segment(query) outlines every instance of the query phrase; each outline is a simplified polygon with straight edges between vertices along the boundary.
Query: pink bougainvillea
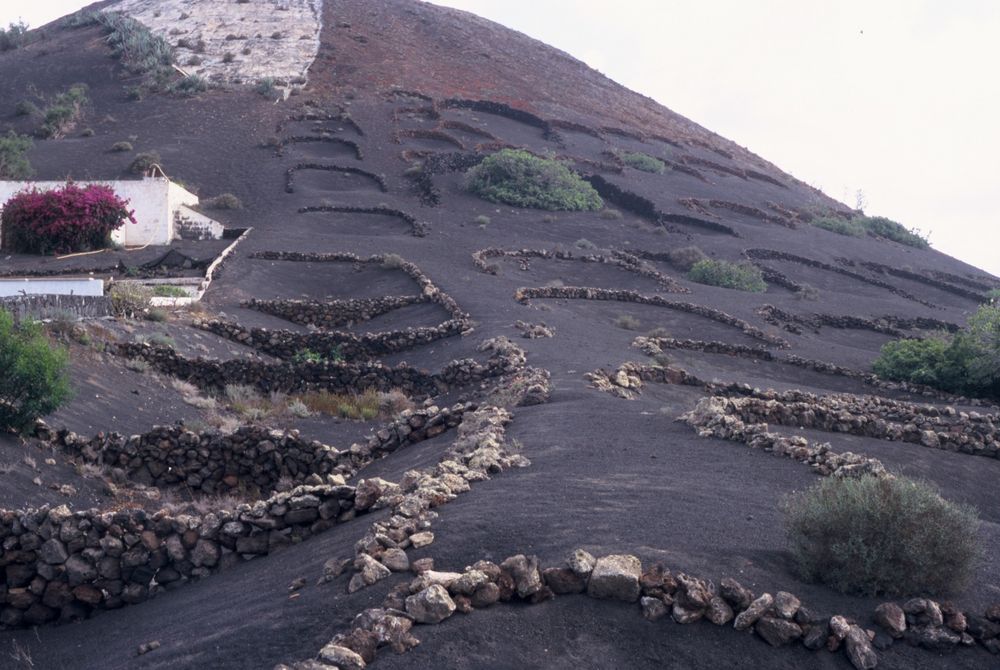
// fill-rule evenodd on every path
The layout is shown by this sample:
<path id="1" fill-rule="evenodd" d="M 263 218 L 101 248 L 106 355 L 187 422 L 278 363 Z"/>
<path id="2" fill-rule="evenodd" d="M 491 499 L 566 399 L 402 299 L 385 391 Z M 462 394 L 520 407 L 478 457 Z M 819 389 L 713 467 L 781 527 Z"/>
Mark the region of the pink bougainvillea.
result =
<path id="1" fill-rule="evenodd" d="M 113 189 L 107 185 L 94 184 L 83 187 L 68 182 L 63 188 L 46 191 L 32 190 L 18 193 L 5 203 L 1 217 L 5 248 L 23 253 L 66 253 L 104 248 L 110 245 L 112 232 L 128 222 L 135 223 L 134 212 L 128 208 L 129 202 L 117 196 Z"/>

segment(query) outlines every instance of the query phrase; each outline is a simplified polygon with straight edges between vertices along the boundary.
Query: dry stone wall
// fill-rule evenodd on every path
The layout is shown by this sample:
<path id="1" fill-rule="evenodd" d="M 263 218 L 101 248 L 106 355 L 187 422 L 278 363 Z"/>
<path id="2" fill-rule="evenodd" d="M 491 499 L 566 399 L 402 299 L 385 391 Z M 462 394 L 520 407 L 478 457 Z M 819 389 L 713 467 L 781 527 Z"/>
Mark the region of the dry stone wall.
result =
<path id="1" fill-rule="evenodd" d="M 354 325 L 403 307 L 429 302 L 426 296 L 385 296 L 374 298 L 323 301 L 305 300 L 267 300 L 253 299 L 243 302 L 240 306 L 275 316 L 297 324 L 325 329 Z"/>

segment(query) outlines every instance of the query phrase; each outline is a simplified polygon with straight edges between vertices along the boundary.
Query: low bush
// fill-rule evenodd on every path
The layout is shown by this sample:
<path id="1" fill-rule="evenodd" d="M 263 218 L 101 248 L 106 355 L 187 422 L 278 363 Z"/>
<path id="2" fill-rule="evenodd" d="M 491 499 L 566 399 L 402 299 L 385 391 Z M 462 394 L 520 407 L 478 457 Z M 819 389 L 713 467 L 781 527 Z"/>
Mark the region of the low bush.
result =
<path id="1" fill-rule="evenodd" d="M 159 284 L 152 287 L 152 295 L 156 297 L 189 297 L 190 295 L 188 291 L 181 287 L 171 285 Z"/>
<path id="2" fill-rule="evenodd" d="M 134 148 L 131 142 L 125 141 L 120 141 L 113 144 L 110 150 L 112 152 L 131 152 Z"/>
<path id="3" fill-rule="evenodd" d="M 884 238 L 917 248 L 928 248 L 930 244 L 927 238 L 915 229 L 907 229 L 903 225 L 884 217 L 871 217 L 865 216 L 848 219 L 833 216 L 817 217 L 811 221 L 811 225 L 845 236 L 861 237 L 867 234 Z"/>
<path id="4" fill-rule="evenodd" d="M 129 72 L 148 76 L 154 79 L 162 80 L 169 76 L 173 59 L 173 49 L 167 41 L 151 32 L 143 23 L 117 12 L 97 13 L 95 18 L 108 34 L 107 41 L 111 48 L 113 56 L 119 60 Z"/>
<path id="5" fill-rule="evenodd" d="M 758 293 L 764 292 L 768 289 L 760 269 L 748 263 L 733 263 L 722 260 L 698 260 L 687 273 L 688 280 L 707 285 Z"/>
<path id="6" fill-rule="evenodd" d="M 614 320 L 614 324 L 618 327 L 627 330 L 637 331 L 641 328 L 641 324 L 640 320 L 633 316 L 629 315 L 621 315 Z"/>
<path id="7" fill-rule="evenodd" d="M 657 174 L 663 174 L 666 170 L 666 164 L 661 160 L 640 152 L 618 152 L 616 155 L 625 165 L 641 171 Z"/>
<path id="8" fill-rule="evenodd" d="M 26 323 L 16 326 L 10 312 L 0 309 L 0 427 L 20 431 L 29 427 L 33 421 L 55 410 L 70 398 L 71 392 L 66 370 L 68 362 L 68 355 L 65 349 L 52 345 L 37 324 Z"/>
<path id="9" fill-rule="evenodd" d="M 521 207 L 566 211 L 599 210 L 603 207 L 603 201 L 591 185 L 574 173 L 563 163 L 553 159 L 539 158 L 524 150 L 505 149 L 488 157 L 467 172 L 466 185 L 469 191 L 489 201 Z"/>
<path id="10" fill-rule="evenodd" d="M 254 89 L 258 94 L 271 99 L 277 95 L 277 87 L 276 82 L 273 78 L 265 77 L 258 81 Z"/>
<path id="11" fill-rule="evenodd" d="M 899 596 L 928 593 L 947 593 L 961 588 L 969 578 L 979 555 L 977 540 L 979 521 L 974 508 L 945 501 L 930 485 L 900 477 L 875 477 L 870 475 L 857 478 L 826 478 L 814 486 L 785 500 L 786 525 L 791 551 L 805 579 L 821 582 L 845 593 Z"/>
<path id="12" fill-rule="evenodd" d="M 114 283 L 109 293 L 113 314 L 118 317 L 135 319 L 144 316 L 149 308 L 152 292 L 149 288 L 133 282 Z"/>
<path id="13" fill-rule="evenodd" d="M 65 187 L 46 191 L 31 190 L 16 194 L 4 206 L 0 220 L 3 226 L 5 242 L 12 249 L 25 253 L 66 253 L 105 248 L 111 244 L 111 233 L 127 222 L 136 223 L 133 213 L 128 207 L 128 201 L 121 199 L 109 186 L 94 184 L 83 187 L 68 182 Z"/>
<path id="14" fill-rule="evenodd" d="M 860 237 L 865 235 L 866 231 L 865 227 L 857 221 L 853 219 L 848 219 L 832 216 L 815 218 L 810 222 L 813 226 L 838 234 L 847 236 Z"/>
<path id="15" fill-rule="evenodd" d="M 199 75 L 189 75 L 175 82 L 169 87 L 169 91 L 184 96 L 193 96 L 208 90 L 208 81 Z"/>
<path id="16" fill-rule="evenodd" d="M 214 197 L 205 199 L 200 202 L 201 206 L 206 209 L 225 210 L 233 210 L 242 209 L 243 205 L 238 197 L 230 193 L 225 193 Z"/>
<path id="17" fill-rule="evenodd" d="M 22 180 L 31 177 L 34 172 L 26 155 L 33 145 L 31 138 L 27 136 L 21 136 L 11 130 L 6 136 L 0 135 L 0 178 L 16 180 Z"/>
<path id="18" fill-rule="evenodd" d="M 943 335 L 927 339 L 902 339 L 885 344 L 873 364 L 873 371 L 879 376 L 887 379 L 928 385 L 948 392 L 996 399 L 1000 399 L 1000 305 L 984 304 L 969 319 L 965 328 L 954 335 Z"/>
<path id="19" fill-rule="evenodd" d="M 136 155 L 129 167 L 129 171 L 134 174 L 143 175 L 155 165 L 160 164 L 162 160 L 158 152 L 154 151 L 140 153 Z"/>
<path id="20" fill-rule="evenodd" d="M 25 99 L 18 102 L 15 108 L 15 115 L 20 116 L 40 117 L 43 115 L 41 110 L 34 102 Z"/>
<path id="21" fill-rule="evenodd" d="M 39 135 L 45 138 L 56 139 L 63 137 L 74 128 L 83 115 L 83 107 L 89 103 L 87 84 L 80 83 L 72 86 L 66 91 L 56 96 L 52 104 L 43 109 L 43 122 L 38 131 Z"/>
<path id="22" fill-rule="evenodd" d="M 623 214 L 619 210 L 611 209 L 606 209 L 600 212 L 601 218 L 607 220 L 620 220 L 623 218 Z"/>
<path id="23" fill-rule="evenodd" d="M 685 272 L 691 270 L 694 265 L 703 260 L 708 260 L 708 256 L 699 248 L 695 246 L 676 248 L 668 252 L 668 257 L 670 264 Z"/>

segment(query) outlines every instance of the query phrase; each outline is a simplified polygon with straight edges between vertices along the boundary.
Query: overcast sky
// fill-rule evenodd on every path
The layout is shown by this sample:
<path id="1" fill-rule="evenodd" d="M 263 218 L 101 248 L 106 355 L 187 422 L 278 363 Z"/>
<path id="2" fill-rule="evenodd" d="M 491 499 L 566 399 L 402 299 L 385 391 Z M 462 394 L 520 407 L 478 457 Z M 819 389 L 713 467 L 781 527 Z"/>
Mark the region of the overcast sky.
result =
<path id="1" fill-rule="evenodd" d="M 438 0 L 434 3 L 471 11 L 561 48 L 618 81 L 754 151 L 786 171 L 852 206 L 860 189 L 869 214 L 884 215 L 929 233 L 934 247 L 1000 275 L 1000 123 L 997 119 L 1000 105 L 1000 3 L 993 0 L 763 0 L 599 0 Z M 79 0 L 0 0 L 0 23 L 22 17 L 35 27 L 87 4 Z"/>

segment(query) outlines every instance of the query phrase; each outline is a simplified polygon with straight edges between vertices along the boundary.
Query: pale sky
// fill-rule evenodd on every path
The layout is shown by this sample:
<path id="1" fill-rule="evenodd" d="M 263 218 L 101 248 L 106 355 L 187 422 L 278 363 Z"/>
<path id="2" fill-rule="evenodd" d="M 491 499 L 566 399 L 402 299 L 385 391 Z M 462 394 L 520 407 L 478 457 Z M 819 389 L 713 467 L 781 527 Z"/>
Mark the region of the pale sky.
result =
<path id="1" fill-rule="evenodd" d="M 858 189 L 864 193 L 866 213 L 884 215 L 929 233 L 933 247 L 1000 275 L 1000 122 L 1000 79 L 994 70 L 1000 61 L 1000 2 L 987 0 L 635 0 L 438 0 L 434 3 L 469 10 L 558 47 L 622 83 L 761 155 L 786 171 L 853 207 Z M 87 4 L 79 0 L 0 0 L 0 24 L 22 17 L 35 27 Z"/>

